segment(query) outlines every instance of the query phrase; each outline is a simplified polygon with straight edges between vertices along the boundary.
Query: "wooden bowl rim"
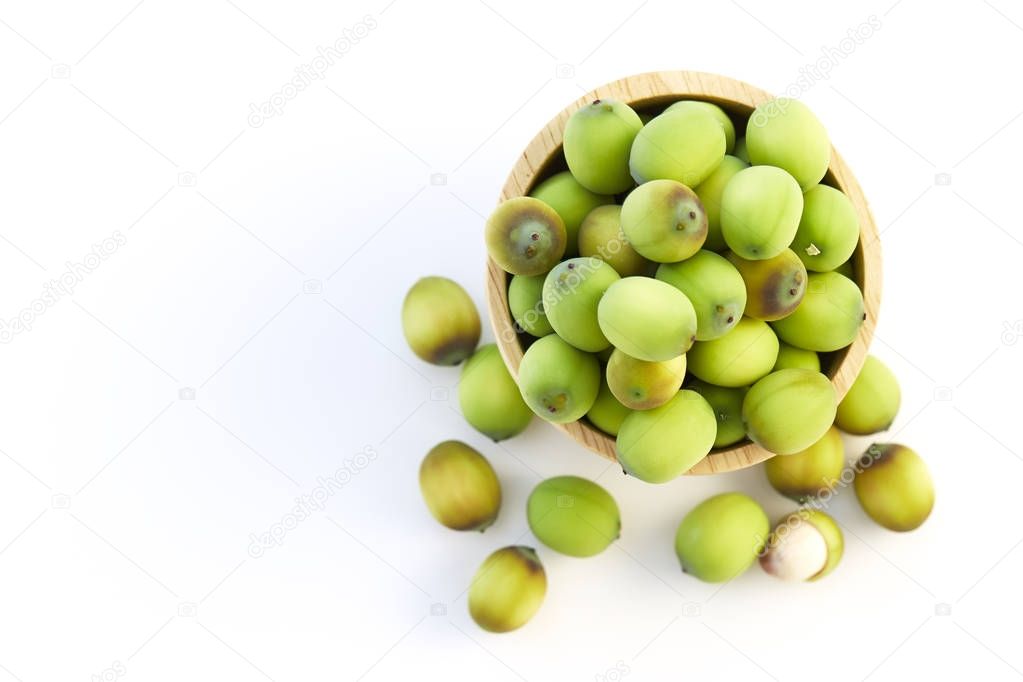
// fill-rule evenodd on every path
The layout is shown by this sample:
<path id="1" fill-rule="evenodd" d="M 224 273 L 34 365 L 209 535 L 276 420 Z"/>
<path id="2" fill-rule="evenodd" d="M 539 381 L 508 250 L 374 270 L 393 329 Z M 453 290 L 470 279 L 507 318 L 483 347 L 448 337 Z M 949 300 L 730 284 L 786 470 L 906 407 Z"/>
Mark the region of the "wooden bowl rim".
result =
<path id="1" fill-rule="evenodd" d="M 621 100 L 640 110 L 681 99 L 697 99 L 717 103 L 728 111 L 747 114 L 758 105 L 775 98 L 770 93 L 741 81 L 715 74 L 690 71 L 661 71 L 633 75 L 600 86 L 573 102 L 549 122 L 529 143 L 511 171 L 499 197 L 499 202 L 529 193 L 538 180 L 546 176 L 546 170 L 557 163 L 561 152 L 563 127 L 571 114 L 594 99 L 608 98 Z M 860 240 L 854 255 L 855 278 L 864 296 L 865 319 L 853 344 L 835 353 L 829 372 L 839 400 L 845 395 L 864 363 L 876 325 L 880 302 L 882 269 L 878 231 L 862 189 L 838 152 L 832 147 L 831 160 L 826 181 L 847 194 L 855 207 L 860 227 Z M 508 275 L 488 256 L 486 290 L 490 320 L 500 352 L 512 376 L 516 378 L 524 351 L 510 314 L 507 295 Z M 693 467 L 687 474 L 721 473 L 748 468 L 774 455 L 753 442 L 745 441 L 731 447 L 715 450 Z M 614 437 L 597 429 L 584 420 L 554 425 L 585 447 L 611 461 L 617 461 Z"/>

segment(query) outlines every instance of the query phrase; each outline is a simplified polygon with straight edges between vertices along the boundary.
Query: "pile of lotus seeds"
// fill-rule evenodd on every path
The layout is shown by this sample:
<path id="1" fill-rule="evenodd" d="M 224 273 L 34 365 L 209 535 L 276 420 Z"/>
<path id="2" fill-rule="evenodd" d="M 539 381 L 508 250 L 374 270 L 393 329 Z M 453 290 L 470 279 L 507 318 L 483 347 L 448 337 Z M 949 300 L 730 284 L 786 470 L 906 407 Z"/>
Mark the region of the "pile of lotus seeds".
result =
<path id="1" fill-rule="evenodd" d="M 582 420 L 616 440 L 616 455 L 625 473 L 648 483 L 665 483 L 685 473 L 716 448 L 727 448 L 750 440 L 776 455 L 762 465 L 773 488 L 802 505 L 772 527 L 760 504 L 739 491 L 717 495 L 693 507 L 678 526 L 675 549 L 683 572 L 708 583 L 732 580 L 758 560 L 766 572 L 786 580 L 818 580 L 837 566 L 843 551 L 843 532 L 822 507 L 849 480 L 865 513 L 893 532 L 915 530 L 931 513 L 935 491 L 926 465 L 916 452 L 900 444 L 878 443 L 849 464 L 839 430 L 860 436 L 889 428 L 900 407 L 900 388 L 890 369 L 871 355 L 841 403 L 823 370 L 856 338 L 866 315 L 852 260 L 861 234 L 856 209 L 841 191 L 823 183 L 830 163 L 830 140 L 816 116 L 801 102 L 781 98 L 762 105 L 743 121 L 710 102 L 687 100 L 674 103 L 656 115 L 640 114 L 623 102 L 601 99 L 579 108 L 562 131 L 565 170 L 548 176 L 526 196 L 503 201 L 486 222 L 485 237 L 490 259 L 511 276 L 506 297 L 524 353 L 515 383 L 494 343 L 478 348 L 481 321 L 470 297 L 457 283 L 442 277 L 423 277 L 407 294 L 401 315 L 410 348 L 427 363 L 463 366 L 458 392 L 461 411 L 472 426 L 496 442 L 520 434 L 535 416 L 560 424 Z M 620 511 L 613 497 L 598 484 L 574 475 L 541 481 L 529 497 L 526 513 L 533 535 L 553 550 L 574 557 L 596 556 L 620 536 Z M 429 451 L 418 474 L 425 503 L 438 522 L 455 530 L 483 530 L 495 521 L 501 504 L 501 485 L 485 456 L 462 442 L 448 440 Z M 519 628 L 537 612 L 546 594 L 547 576 L 534 548 L 512 546 L 497 550 L 483 562 L 469 590 L 469 613 L 484 630 L 501 633 Z"/>

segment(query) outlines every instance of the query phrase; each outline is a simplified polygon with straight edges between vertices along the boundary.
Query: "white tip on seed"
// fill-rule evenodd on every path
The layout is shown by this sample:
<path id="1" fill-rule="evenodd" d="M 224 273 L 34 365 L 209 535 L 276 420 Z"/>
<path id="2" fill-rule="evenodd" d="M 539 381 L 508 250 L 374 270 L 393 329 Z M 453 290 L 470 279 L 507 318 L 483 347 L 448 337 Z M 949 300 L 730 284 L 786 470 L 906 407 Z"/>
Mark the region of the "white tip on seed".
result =
<path id="1" fill-rule="evenodd" d="M 772 536 L 765 553 L 760 560 L 761 565 L 766 572 L 785 581 L 804 581 L 813 577 L 825 567 L 828 557 L 828 548 L 822 533 L 811 523 L 801 519 L 780 525 Z"/>
<path id="2" fill-rule="evenodd" d="M 805 250 L 806 253 L 811 256 L 816 256 L 821 254 L 820 250 L 815 244 L 811 243 Z"/>

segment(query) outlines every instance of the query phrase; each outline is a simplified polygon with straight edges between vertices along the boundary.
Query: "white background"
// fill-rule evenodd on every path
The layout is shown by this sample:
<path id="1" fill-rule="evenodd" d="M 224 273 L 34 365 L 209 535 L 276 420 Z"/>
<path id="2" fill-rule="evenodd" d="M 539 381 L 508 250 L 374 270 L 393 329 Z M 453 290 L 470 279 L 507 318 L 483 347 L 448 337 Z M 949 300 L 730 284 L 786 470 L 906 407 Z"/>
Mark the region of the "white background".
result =
<path id="1" fill-rule="evenodd" d="M 1023 368 L 1019 160 L 1023 131 L 1023 91 L 1013 83 L 1023 56 L 1023 11 L 1006 0 L 941 4 L 910 0 L 859 3 L 637 2 L 274 2 L 263 0 L 0 3 L 0 317 L 9 321 L 39 298 L 45 284 L 119 230 L 126 242 L 0 349 L 0 680 L 472 680 L 757 679 L 1013 679 L 1023 668 L 1019 636 L 1023 467 L 1017 382 Z M 759 469 L 653 487 L 634 481 L 541 422 L 499 447 L 471 431 L 457 412 L 457 371 L 424 365 L 405 348 L 399 325 L 400 298 L 422 274 L 445 274 L 464 284 L 483 309 L 483 220 L 522 147 L 552 116 L 587 89 L 631 73 L 675 67 L 724 73 L 778 93 L 872 14 L 881 27 L 801 95 L 825 124 L 869 196 L 883 237 L 886 288 L 874 349 L 901 377 L 905 404 L 890 437 L 922 452 L 937 479 L 937 505 L 927 525 L 905 536 L 873 526 L 847 493 L 831 509 L 846 530 L 847 554 L 835 573 L 817 584 L 786 585 L 755 569 L 721 588 L 681 575 L 673 551 L 674 529 L 688 508 L 716 491 L 749 491 L 775 518 L 793 507 L 768 487 Z M 623 538 L 598 557 L 579 561 L 539 548 L 550 582 L 547 601 L 529 626 L 503 637 L 480 632 L 468 617 L 464 591 L 482 558 L 505 543 L 535 544 L 524 521 L 524 500 L 539 478 L 566 472 L 592 477 L 616 495 L 624 514 Z M 447 438 L 465 439 L 490 457 L 505 487 L 500 521 L 483 535 L 449 532 L 430 519 L 419 497 L 415 473 L 425 451 Z M 249 125 L 250 106 L 270 99 L 304 65 L 369 14 L 376 26 L 316 82 L 256 128 Z M 368 447 L 375 457 L 258 559 L 249 553 L 250 538 L 285 522 L 296 501 Z M 870 441 L 849 441 L 850 458 Z"/>

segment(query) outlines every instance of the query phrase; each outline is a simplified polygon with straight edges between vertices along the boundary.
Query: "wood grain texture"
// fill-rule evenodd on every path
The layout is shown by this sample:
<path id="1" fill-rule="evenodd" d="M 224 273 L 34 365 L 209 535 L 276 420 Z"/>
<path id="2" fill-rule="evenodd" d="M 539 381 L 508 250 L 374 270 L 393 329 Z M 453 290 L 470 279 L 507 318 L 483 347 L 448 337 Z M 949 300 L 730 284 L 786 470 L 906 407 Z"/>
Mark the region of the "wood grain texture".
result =
<path id="1" fill-rule="evenodd" d="M 714 74 L 685 71 L 668 71 L 635 75 L 601 86 L 572 103 L 545 126 L 530 142 L 513 168 L 500 195 L 499 201 L 527 194 L 541 180 L 563 166 L 561 149 L 564 126 L 571 114 L 594 99 L 609 98 L 621 100 L 640 110 L 654 110 L 680 99 L 697 99 L 716 103 L 731 113 L 747 117 L 757 105 L 774 98 L 771 94 L 743 82 Z M 834 354 L 828 373 L 840 400 L 845 395 L 864 363 L 876 324 L 880 303 L 882 278 L 879 236 L 867 202 L 857 181 L 839 154 L 832 148 L 830 168 L 824 182 L 841 190 L 850 198 L 856 210 L 860 227 L 860 242 L 854 255 L 855 277 L 863 293 L 866 316 L 855 341 L 847 348 Z M 516 377 L 524 349 L 512 321 L 507 298 L 508 275 L 488 257 L 486 294 L 492 327 L 502 355 L 512 375 Z M 742 469 L 766 460 L 774 455 L 755 444 L 747 441 L 731 447 L 714 451 L 690 470 L 688 474 L 713 474 Z M 582 421 L 555 426 L 592 451 L 611 461 L 617 461 L 614 438 Z"/>

